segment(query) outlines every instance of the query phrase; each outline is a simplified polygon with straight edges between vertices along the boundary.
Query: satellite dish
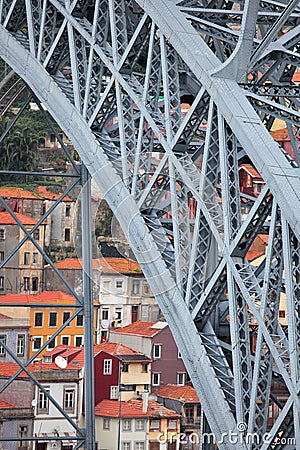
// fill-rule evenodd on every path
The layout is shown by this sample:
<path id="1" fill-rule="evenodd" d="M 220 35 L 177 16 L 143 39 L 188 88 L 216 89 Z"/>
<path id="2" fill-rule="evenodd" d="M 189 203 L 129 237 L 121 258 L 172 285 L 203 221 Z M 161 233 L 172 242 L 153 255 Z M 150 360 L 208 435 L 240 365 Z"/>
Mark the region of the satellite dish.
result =
<path id="1" fill-rule="evenodd" d="M 101 324 L 102 328 L 109 328 L 109 324 L 110 324 L 109 320 L 105 320 L 105 319 L 101 321 Z"/>
<path id="2" fill-rule="evenodd" d="M 67 367 L 67 360 L 61 356 L 57 356 L 55 359 L 55 363 L 58 367 L 63 369 Z"/>

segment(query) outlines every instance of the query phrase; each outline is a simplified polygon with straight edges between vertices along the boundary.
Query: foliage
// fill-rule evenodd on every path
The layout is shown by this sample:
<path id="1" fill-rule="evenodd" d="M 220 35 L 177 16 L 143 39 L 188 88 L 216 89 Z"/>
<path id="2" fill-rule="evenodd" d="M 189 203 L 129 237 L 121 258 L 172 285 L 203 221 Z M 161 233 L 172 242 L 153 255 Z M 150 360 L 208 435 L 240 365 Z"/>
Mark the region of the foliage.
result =
<path id="1" fill-rule="evenodd" d="M 37 154 L 37 150 L 41 141 L 45 136 L 48 128 L 42 117 L 42 113 L 38 111 L 27 110 L 21 115 L 7 135 L 2 139 L 0 146 L 0 170 L 17 171 L 29 171 L 34 169 L 34 164 Z M 0 132 L 1 136 L 6 132 L 11 122 L 12 117 L 6 116 L 4 117 L 0 117 Z M 2 180 L 8 180 L 12 179 L 11 175 L 6 175 Z"/>

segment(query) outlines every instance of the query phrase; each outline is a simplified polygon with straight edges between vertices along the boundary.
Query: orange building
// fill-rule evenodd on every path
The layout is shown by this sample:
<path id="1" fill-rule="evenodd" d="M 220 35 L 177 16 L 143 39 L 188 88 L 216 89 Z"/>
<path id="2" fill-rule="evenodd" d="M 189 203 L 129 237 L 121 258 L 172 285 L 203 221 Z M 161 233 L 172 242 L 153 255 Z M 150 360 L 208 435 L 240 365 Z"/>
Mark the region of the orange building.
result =
<path id="1" fill-rule="evenodd" d="M 8 294 L 1 297 L 0 309 L 1 313 L 14 315 L 14 317 L 28 317 L 30 321 L 30 325 L 29 332 L 30 336 L 29 357 L 33 355 L 46 343 L 48 339 L 68 321 L 76 311 L 76 301 L 74 297 L 59 291 L 45 291 L 39 294 Z M 57 336 L 49 342 L 45 350 L 38 354 L 36 358 L 40 358 L 43 353 L 59 344 L 75 346 L 82 346 L 84 343 L 84 319 L 81 311 L 67 326 L 65 326 Z M 96 301 L 94 304 L 94 327 L 96 330 L 97 312 L 99 305 Z M 19 305 L 17 307 L 11 305 Z"/>

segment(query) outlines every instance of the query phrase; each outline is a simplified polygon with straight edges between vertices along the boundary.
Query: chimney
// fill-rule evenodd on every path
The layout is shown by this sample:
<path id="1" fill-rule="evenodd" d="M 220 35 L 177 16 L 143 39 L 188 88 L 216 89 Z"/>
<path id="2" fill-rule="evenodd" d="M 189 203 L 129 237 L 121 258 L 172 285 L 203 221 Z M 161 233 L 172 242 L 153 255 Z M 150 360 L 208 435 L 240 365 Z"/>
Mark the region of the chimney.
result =
<path id="1" fill-rule="evenodd" d="M 143 401 L 142 412 L 145 413 L 147 412 L 148 408 L 148 402 L 149 396 L 148 392 L 143 392 L 143 397 L 142 395 Z"/>

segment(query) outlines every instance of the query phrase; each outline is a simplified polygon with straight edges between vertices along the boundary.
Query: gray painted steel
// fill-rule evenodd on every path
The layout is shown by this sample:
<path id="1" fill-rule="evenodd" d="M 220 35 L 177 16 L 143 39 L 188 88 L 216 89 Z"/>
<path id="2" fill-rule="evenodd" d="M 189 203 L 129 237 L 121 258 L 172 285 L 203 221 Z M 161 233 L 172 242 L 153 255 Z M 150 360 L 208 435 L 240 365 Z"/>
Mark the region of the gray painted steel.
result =
<path id="1" fill-rule="evenodd" d="M 221 450 L 230 449 L 285 448 L 277 439 L 295 437 L 293 448 L 300 449 L 299 425 L 300 263 L 300 208 L 299 147 L 297 137 L 292 139 L 294 162 L 269 134 L 276 118 L 284 119 L 288 130 L 296 133 L 299 120 L 299 99 L 293 77 L 299 64 L 299 2 L 247 1 L 243 2 L 217 1 L 125 0 L 65 1 L 38 1 L 1 2 L 0 55 L 35 93 L 74 144 L 84 164 L 104 195 L 122 228 L 169 324 L 198 394 L 208 422 Z M 267 184 L 259 196 L 239 195 L 238 165 L 245 156 Z M 263 261 L 255 268 L 245 256 L 258 235 L 268 234 L 269 244 Z M 276 396 L 275 381 L 286 389 L 286 405 L 277 402 L 280 413 L 265 442 L 269 406 Z M 222 319 L 228 312 L 232 352 L 227 358 L 217 336 Z M 87 399 L 87 428 L 85 444 L 88 450 L 93 448 L 93 396 Z M 286 301 L 288 333 L 278 320 L 278 311 Z M 186 96 L 191 104 L 189 111 L 183 116 L 180 104 Z M 245 442 L 247 430 L 258 435 L 259 442 Z M 84 244 L 86 267 L 90 265 L 88 238 Z M 251 336 L 249 322 L 257 324 L 257 342 Z M 200 154 L 202 162 L 202 173 L 198 170 Z M 195 200 L 193 215 L 191 209 L 191 197 Z M 278 38 L 282 30 L 287 32 L 283 38 Z M 89 227 L 87 213 L 85 228 Z"/>

